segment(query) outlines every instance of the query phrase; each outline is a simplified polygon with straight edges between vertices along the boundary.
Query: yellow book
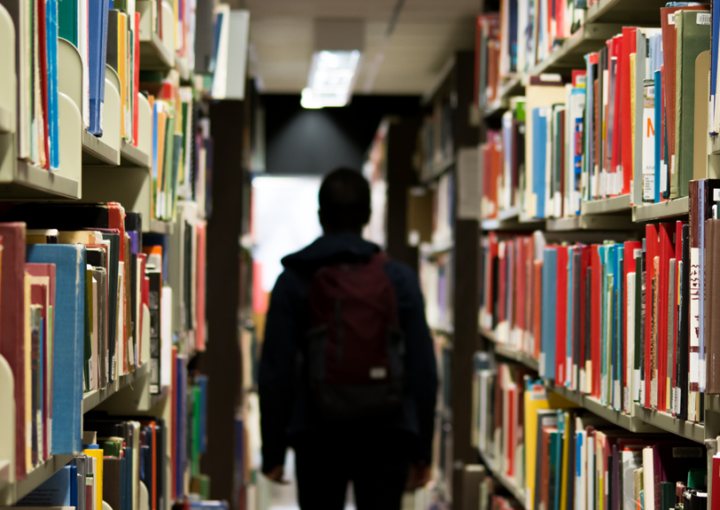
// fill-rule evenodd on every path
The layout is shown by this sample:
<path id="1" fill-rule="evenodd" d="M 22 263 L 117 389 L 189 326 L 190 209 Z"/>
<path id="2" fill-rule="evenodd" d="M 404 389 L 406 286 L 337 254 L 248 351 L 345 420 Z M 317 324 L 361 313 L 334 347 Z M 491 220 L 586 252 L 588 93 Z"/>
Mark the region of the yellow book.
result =
<path id="1" fill-rule="evenodd" d="M 562 471 L 560 503 L 560 508 L 569 508 L 568 503 L 568 481 L 570 465 L 570 456 L 571 443 L 574 439 L 573 435 L 570 432 L 571 428 L 570 424 L 571 416 L 569 412 L 564 412 L 563 415 L 564 422 L 563 433 L 563 448 Z"/>
<path id="2" fill-rule="evenodd" d="M 58 231 L 58 244 L 82 244 L 86 245 L 91 244 L 99 244 L 103 239 L 101 232 L 86 230 L 88 231 Z"/>
<path id="3" fill-rule="evenodd" d="M 542 409 L 560 409 L 577 407 L 575 404 L 552 392 L 548 393 L 542 384 L 534 384 L 528 381 L 524 394 L 525 407 L 524 414 L 525 468 L 526 502 L 527 508 L 535 508 L 536 469 L 538 442 L 538 411 Z"/>
<path id="4" fill-rule="evenodd" d="M 121 115 L 120 121 L 121 133 L 121 137 L 124 138 L 127 136 L 126 129 L 126 120 L 127 92 L 126 88 L 128 75 L 127 54 L 128 56 L 127 39 L 127 15 L 121 12 L 118 15 L 118 72 L 120 84 L 120 93 Z"/>
<path id="5" fill-rule="evenodd" d="M 90 510 L 102 510 L 103 492 L 103 456 L 104 454 L 102 449 L 86 449 L 82 452 L 89 457 L 95 458 L 96 463 L 94 476 L 96 487 L 96 505 L 95 509 L 87 509 Z"/>

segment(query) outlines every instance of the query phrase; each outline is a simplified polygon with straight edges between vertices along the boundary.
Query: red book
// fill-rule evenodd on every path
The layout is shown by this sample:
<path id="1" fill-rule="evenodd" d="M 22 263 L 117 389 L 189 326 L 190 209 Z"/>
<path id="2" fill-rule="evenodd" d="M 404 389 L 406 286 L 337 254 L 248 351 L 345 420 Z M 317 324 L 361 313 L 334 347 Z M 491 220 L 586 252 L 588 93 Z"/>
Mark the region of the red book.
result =
<path id="1" fill-rule="evenodd" d="M 133 87 L 131 93 L 133 95 L 133 145 L 138 147 L 139 137 L 138 129 L 139 124 L 138 119 L 138 109 L 139 105 L 138 96 L 140 88 L 139 85 L 140 61 L 140 39 L 139 35 L 140 31 L 140 12 L 135 12 L 135 23 L 134 52 Z"/>
<path id="2" fill-rule="evenodd" d="M 498 248 L 497 237 L 495 233 L 492 231 L 489 235 L 489 258 L 490 272 L 487 284 L 488 284 L 488 294 L 486 302 L 487 304 L 487 312 L 490 317 L 493 317 L 494 311 L 494 295 L 496 292 L 493 285 L 492 273 L 494 270 L 495 260 L 498 256 Z"/>
<path id="3" fill-rule="evenodd" d="M 586 315 L 587 304 L 587 296 L 586 298 L 588 283 L 587 278 L 588 270 L 591 266 L 591 246 L 585 245 L 580 246 L 581 254 L 580 283 L 580 339 L 579 346 L 580 350 L 579 355 L 579 363 L 580 379 L 578 382 L 578 388 L 581 393 L 586 393 L 586 386 L 581 385 L 587 375 L 585 363 L 586 337 L 585 332 L 591 317 Z"/>
<path id="4" fill-rule="evenodd" d="M 666 222 L 659 225 L 660 260 L 660 292 L 659 325 L 659 358 L 660 364 L 658 372 L 659 376 L 658 391 L 659 395 L 658 404 L 658 410 L 667 411 L 667 376 L 668 344 L 669 336 L 668 323 L 670 311 L 669 307 L 670 279 L 670 260 L 675 256 L 675 249 L 673 240 L 676 223 Z"/>
<path id="5" fill-rule="evenodd" d="M 48 333 L 47 325 L 48 323 L 48 316 L 54 323 L 56 272 L 56 268 L 55 264 L 34 263 L 25 263 L 25 271 L 33 277 L 48 277 L 49 282 L 48 295 L 48 300 L 49 308 L 44 316 L 45 324 L 45 338 L 47 343 Z M 53 384 L 51 377 L 46 377 L 44 385 L 45 402 L 43 418 L 43 424 L 52 423 Z M 44 458 L 46 459 L 51 453 L 52 446 L 51 441 L 52 435 L 47 426 L 42 430 L 47 434 L 44 438 L 46 442 L 44 444 Z M 46 343 L 45 347 L 46 357 L 46 365 L 45 374 L 52 374 L 52 365 L 48 366 L 47 363 L 51 363 L 54 358 L 54 351 Z M 48 314 L 52 311 L 52 316 Z"/>
<path id="6" fill-rule="evenodd" d="M 566 344 L 567 326 L 566 328 L 567 308 L 568 250 L 568 246 L 557 246 L 557 292 L 556 315 L 556 353 L 555 358 L 556 362 L 555 379 L 557 385 L 564 385 L 566 381 Z"/>
<path id="7" fill-rule="evenodd" d="M 514 477 L 515 473 L 515 436 L 517 428 L 515 425 L 516 423 L 516 415 L 517 389 L 515 385 L 511 384 L 507 390 L 508 420 L 509 427 L 507 432 L 508 436 L 508 443 L 507 447 L 508 457 L 506 460 L 507 464 L 506 474 L 510 477 Z"/>
<path id="8" fill-rule="evenodd" d="M 513 319 L 517 338 L 518 346 L 521 351 L 524 350 L 523 339 L 523 332 L 525 328 L 525 315 L 526 277 L 526 258 L 524 241 L 525 237 L 517 237 L 515 240 L 515 287 L 512 301 L 514 302 Z"/>
<path id="9" fill-rule="evenodd" d="M 710 502 L 710 510 L 720 510 L 720 457 L 716 455 L 712 459 L 712 473 L 711 482 L 712 494 L 713 496 Z"/>
<path id="10" fill-rule="evenodd" d="M 655 257 L 659 255 L 658 226 L 653 224 L 648 224 L 646 227 L 646 252 L 645 259 L 646 263 L 645 268 L 646 289 L 645 294 L 645 408 L 651 408 L 652 368 L 653 316 L 653 294 L 654 261 Z"/>
<path id="11" fill-rule="evenodd" d="M 140 274 L 139 272 L 140 279 L 138 291 L 140 295 L 138 323 L 138 353 L 142 353 L 142 337 L 144 314 L 143 309 L 143 305 L 149 306 L 149 302 L 145 302 L 145 282 L 147 278 L 148 292 L 149 290 L 149 278 L 144 277 L 147 265 L 147 255 L 143 253 L 139 253 L 137 256 L 140 263 Z M 142 362 L 147 362 L 150 360 L 142 359 Z"/>
<path id="12" fill-rule="evenodd" d="M 555 10 L 556 32 L 556 37 L 561 39 L 569 36 L 570 34 L 566 32 L 565 27 L 566 8 L 567 2 L 563 0 L 555 0 Z"/>
<path id="13" fill-rule="evenodd" d="M 636 53 L 637 39 L 637 27 L 622 27 L 622 46 L 620 55 L 619 70 L 620 95 L 618 93 L 620 106 L 619 110 L 620 114 L 620 158 L 623 174 L 623 183 L 622 194 L 630 194 L 634 166 L 632 147 L 634 136 L 631 128 L 633 115 L 631 102 L 634 92 L 631 88 L 631 77 L 630 54 Z"/>
<path id="14" fill-rule="evenodd" d="M 43 138 L 42 142 L 44 147 L 45 161 L 43 168 L 50 169 L 49 136 L 49 117 L 48 94 L 48 70 L 47 65 L 48 61 L 47 54 L 46 21 L 46 0 L 37 0 L 37 15 L 36 20 L 38 31 L 38 43 L 40 74 L 41 94 L 43 113 Z"/>
<path id="15" fill-rule="evenodd" d="M 541 316 L 542 316 L 540 303 L 542 303 L 542 268 L 543 262 L 539 260 L 537 261 L 533 261 L 534 277 L 533 288 L 534 292 L 533 322 L 534 354 L 534 358 L 539 360 L 542 341 L 541 330 Z"/>
<path id="16" fill-rule="evenodd" d="M 27 372 L 26 358 L 30 353 L 25 351 L 25 312 L 24 271 L 26 256 L 25 233 L 25 223 L 0 223 L 0 232 L 3 248 L 2 261 L 2 276 L 0 283 L 0 354 L 5 358 L 13 372 L 14 379 L 15 411 L 15 430 L 16 480 L 24 480 L 29 466 L 27 461 L 30 445 L 27 441 L 27 428 L 30 421 L 30 409 L 25 405 L 26 387 L 26 378 L 31 376 Z"/>
<path id="17" fill-rule="evenodd" d="M 624 243 L 623 256 L 623 274 L 622 287 L 623 291 L 622 308 L 622 321 L 623 325 L 622 329 L 623 335 L 622 340 L 622 346 L 623 360 L 625 360 L 625 367 L 621 367 L 624 374 L 622 378 L 623 382 L 623 407 L 627 412 L 631 412 L 631 400 L 627 394 L 628 382 L 632 380 L 633 376 L 633 361 L 629 359 L 629 338 L 634 332 L 629 332 L 627 323 L 628 313 L 634 313 L 634 310 L 628 311 L 629 296 L 627 283 L 629 274 L 636 272 L 634 253 L 638 249 L 642 250 L 642 242 L 638 241 L 628 241 Z M 636 280 L 636 286 L 640 282 Z"/>
<path id="18" fill-rule="evenodd" d="M 675 246 L 676 272 L 676 279 L 673 283 L 675 290 L 675 298 L 674 317 L 673 322 L 674 326 L 673 337 L 673 347 L 672 351 L 673 357 L 673 361 L 672 366 L 677 366 L 677 360 L 678 322 L 679 318 L 678 311 L 679 302 L 678 297 L 680 273 L 680 269 L 679 265 L 682 259 L 682 226 L 688 222 L 676 221 L 675 228 L 675 234 L 674 242 Z M 676 388 L 676 372 L 674 369 L 671 375 L 672 381 L 671 388 Z"/>
<path id="19" fill-rule="evenodd" d="M 591 377 L 592 387 L 592 396 L 596 398 L 600 398 L 601 386 L 601 344 L 602 276 L 602 267 L 599 254 L 599 249 L 601 245 L 595 244 L 591 246 L 591 279 L 592 283 L 591 296 L 591 356 L 590 367 L 588 377 Z"/>
<path id="20" fill-rule="evenodd" d="M 613 49 L 613 56 L 616 60 L 615 95 L 610 100 L 613 104 L 610 106 L 613 110 L 613 127 L 611 163 L 611 172 L 615 174 L 620 173 L 621 157 L 621 139 L 620 135 L 621 129 L 621 85 L 622 81 L 621 64 L 621 57 L 623 49 L 623 39 L 622 35 L 617 35 L 612 39 Z M 625 193 L 624 189 L 625 185 L 625 179 L 624 174 L 621 174 L 622 178 L 621 185 L 621 193 Z M 628 188 L 627 193 L 629 193 L 629 188 L 630 174 L 628 174 Z M 612 194 L 617 194 L 615 188 Z M 616 175 L 618 179 L 621 177 Z"/>

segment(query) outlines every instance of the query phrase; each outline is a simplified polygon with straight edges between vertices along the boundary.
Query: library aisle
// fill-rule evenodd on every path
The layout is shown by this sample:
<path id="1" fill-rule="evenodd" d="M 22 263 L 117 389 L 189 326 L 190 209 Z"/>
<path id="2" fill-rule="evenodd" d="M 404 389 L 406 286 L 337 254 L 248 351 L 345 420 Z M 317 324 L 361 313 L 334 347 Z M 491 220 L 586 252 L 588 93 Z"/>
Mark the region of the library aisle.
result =
<path id="1" fill-rule="evenodd" d="M 263 452 L 269 421 L 260 370 L 273 290 L 287 256 L 321 237 L 318 196 L 323 177 L 339 167 L 358 171 L 369 183 L 372 213 L 362 232 L 419 281 L 429 333 L 405 337 L 405 343 L 427 339 L 425 380 L 412 379 L 411 349 L 399 349 L 408 377 L 401 386 L 413 416 L 421 414 L 417 388 L 437 377 L 439 386 L 423 426 L 408 417 L 409 428 L 429 446 L 408 472 L 427 474 L 428 482 L 403 494 L 402 510 L 720 510 L 720 303 L 720 3 L 619 0 L 379 0 L 355 2 L 317 0 L 0 0 L 0 506 L 87 510 L 298 510 L 293 427 L 278 422 L 289 486 L 271 482 L 280 476 Z M 297 388 L 275 394 L 285 417 L 302 408 L 306 381 L 319 374 L 299 364 Z M 348 438 L 347 445 L 377 447 L 392 436 L 368 427 Z M 396 376 L 371 364 L 362 377 L 382 379 Z M 346 509 L 355 509 L 361 483 L 346 491 Z M 374 458 L 368 473 L 387 472 L 390 461 Z"/>

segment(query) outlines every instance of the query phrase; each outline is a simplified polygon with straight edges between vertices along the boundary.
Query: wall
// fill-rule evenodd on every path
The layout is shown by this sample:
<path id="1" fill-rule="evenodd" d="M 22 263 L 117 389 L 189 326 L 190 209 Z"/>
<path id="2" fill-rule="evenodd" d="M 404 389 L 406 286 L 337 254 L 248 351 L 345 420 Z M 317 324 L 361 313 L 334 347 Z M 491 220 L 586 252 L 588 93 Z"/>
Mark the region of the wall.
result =
<path id="1" fill-rule="evenodd" d="M 329 108 L 317 110 L 309 110 L 301 108 L 299 95 L 263 95 L 266 118 L 266 129 L 267 151 L 266 170 L 268 174 L 322 175 L 340 166 L 347 166 L 360 170 L 367 151 L 382 117 L 389 114 L 412 116 L 420 113 L 420 98 L 415 96 L 354 96 L 350 105 L 343 108 Z"/>

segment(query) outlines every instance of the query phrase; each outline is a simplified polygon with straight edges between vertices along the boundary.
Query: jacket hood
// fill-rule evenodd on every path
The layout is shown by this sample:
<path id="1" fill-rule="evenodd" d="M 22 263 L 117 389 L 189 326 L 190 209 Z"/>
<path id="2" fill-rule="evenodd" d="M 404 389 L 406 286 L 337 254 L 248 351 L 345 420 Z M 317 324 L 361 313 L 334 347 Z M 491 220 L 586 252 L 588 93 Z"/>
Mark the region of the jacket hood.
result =
<path id="1" fill-rule="evenodd" d="M 363 239 L 360 235 L 352 233 L 341 233 L 337 234 L 325 234 L 303 249 L 285 257 L 281 261 L 284 267 L 300 270 L 308 270 L 313 271 L 320 267 L 337 263 L 366 263 L 373 254 L 380 252 L 379 246 Z"/>

